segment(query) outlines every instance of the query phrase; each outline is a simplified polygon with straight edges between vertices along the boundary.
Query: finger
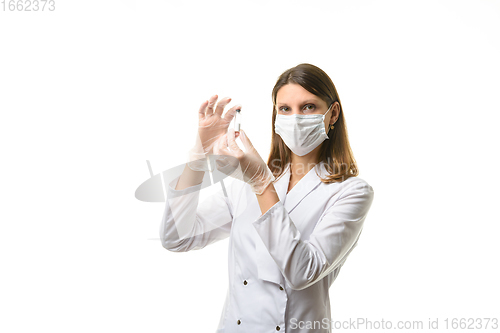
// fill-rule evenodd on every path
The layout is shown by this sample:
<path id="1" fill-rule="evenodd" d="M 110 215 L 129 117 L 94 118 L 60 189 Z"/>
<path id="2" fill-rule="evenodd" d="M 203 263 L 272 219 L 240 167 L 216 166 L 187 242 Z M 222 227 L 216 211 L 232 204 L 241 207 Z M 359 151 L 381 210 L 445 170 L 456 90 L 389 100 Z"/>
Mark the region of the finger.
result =
<path id="1" fill-rule="evenodd" d="M 235 116 L 236 112 L 236 110 L 240 109 L 241 110 L 242 105 L 236 105 L 229 109 L 224 116 L 224 119 L 228 122 L 226 123 L 230 123 Z"/>
<path id="2" fill-rule="evenodd" d="M 224 149 L 225 135 L 222 135 L 216 142 L 214 148 L 215 160 L 216 166 L 219 171 L 224 170 L 225 167 L 227 167 L 227 161 L 226 161 Z"/>
<path id="3" fill-rule="evenodd" d="M 216 161 L 216 166 L 219 171 L 228 175 L 236 176 L 238 175 L 234 175 L 234 172 L 237 168 L 239 164 L 238 158 L 234 156 L 234 152 L 230 151 L 227 147 L 227 139 L 228 135 L 224 134 L 217 142 L 217 147 L 215 151 Z"/>
<path id="4" fill-rule="evenodd" d="M 250 140 L 247 136 L 243 129 L 240 129 L 240 138 L 246 150 L 249 151 L 249 149 L 253 149 L 253 145 Z"/>
<path id="5" fill-rule="evenodd" d="M 244 154 L 244 153 L 239 147 L 236 143 L 235 138 L 235 132 L 233 128 L 230 128 L 227 134 L 227 139 L 228 145 L 232 152 L 236 153 L 237 154 L 236 156 Z"/>
<path id="6" fill-rule="evenodd" d="M 215 102 L 217 101 L 218 97 L 218 95 L 214 95 L 207 101 L 209 102 L 206 108 L 206 116 L 208 116 L 213 115 L 214 111 Z"/>
<path id="7" fill-rule="evenodd" d="M 206 108 L 209 102 L 207 99 L 206 101 L 201 104 L 198 115 L 199 115 L 199 120 L 201 120 L 205 118 L 205 114 Z"/>
<path id="8" fill-rule="evenodd" d="M 215 142 L 214 147 L 214 154 L 217 155 L 229 155 L 229 151 L 227 149 L 227 134 L 224 134 Z"/>
<path id="9" fill-rule="evenodd" d="M 213 146 L 213 151 L 215 155 L 220 155 L 220 149 L 221 151 L 220 142 L 222 140 L 223 136 L 222 136 L 220 137 L 216 140 L 216 141 Z"/>
<path id="10" fill-rule="evenodd" d="M 232 155 L 231 154 L 231 153 L 227 148 L 227 134 L 226 134 L 222 136 L 221 136 L 220 140 L 217 141 L 217 152 L 215 153 L 216 157 L 217 160 L 221 160 L 225 162 L 226 160 L 226 156 Z"/>
<path id="11" fill-rule="evenodd" d="M 222 99 L 220 99 L 222 100 L 218 103 L 216 108 L 214 114 L 219 114 L 217 115 L 222 116 L 223 111 L 226 106 L 231 100 L 231 98 L 227 97 Z"/>

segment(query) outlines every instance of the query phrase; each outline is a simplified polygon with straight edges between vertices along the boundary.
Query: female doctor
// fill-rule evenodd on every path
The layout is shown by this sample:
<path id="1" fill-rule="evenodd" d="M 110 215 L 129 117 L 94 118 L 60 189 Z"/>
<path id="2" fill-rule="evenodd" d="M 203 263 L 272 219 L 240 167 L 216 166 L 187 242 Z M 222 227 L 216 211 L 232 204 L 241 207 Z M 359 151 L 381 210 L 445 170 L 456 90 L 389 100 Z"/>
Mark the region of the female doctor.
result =
<path id="1" fill-rule="evenodd" d="M 358 176 L 358 170 L 349 144 L 346 126 L 339 97 L 332 81 L 324 71 L 310 64 L 301 64 L 284 72 L 278 79 L 272 93 L 273 106 L 271 151 L 267 163 L 259 156 L 243 129 L 238 133 L 228 127 L 240 105 L 233 107 L 222 117 L 225 106 L 232 100 L 226 97 L 216 104 L 217 94 L 200 106 L 198 136 L 183 174 L 170 182 L 167 192 L 167 202 L 160 229 L 161 244 L 170 251 L 181 252 L 200 249 L 219 240 L 229 237 L 229 286 L 217 333 L 312 332 L 330 332 L 332 327 L 329 290 L 350 253 L 356 245 L 374 196 L 373 188 Z M 207 155 L 217 155 L 216 168 L 220 171 L 242 181 L 232 181 L 227 188 L 199 203 L 199 190 L 208 167 L 202 163 Z M 234 141 L 238 137 L 242 140 L 244 151 Z"/>

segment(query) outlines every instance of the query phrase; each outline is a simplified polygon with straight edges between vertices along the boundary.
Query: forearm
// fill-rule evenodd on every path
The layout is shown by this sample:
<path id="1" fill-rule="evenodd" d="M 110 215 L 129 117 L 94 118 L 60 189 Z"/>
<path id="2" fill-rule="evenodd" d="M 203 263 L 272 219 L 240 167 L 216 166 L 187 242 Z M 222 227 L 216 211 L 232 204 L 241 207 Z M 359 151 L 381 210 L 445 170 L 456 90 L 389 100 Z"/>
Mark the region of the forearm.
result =
<path id="1" fill-rule="evenodd" d="M 160 228 L 160 237 L 163 247 L 171 251 L 178 252 L 182 252 L 199 249 L 219 240 L 228 237 L 231 228 L 232 216 L 231 206 L 227 196 L 223 195 L 222 191 L 219 191 L 207 198 L 199 204 L 199 196 L 202 185 L 202 183 L 187 187 L 181 190 L 175 190 L 176 183 L 179 183 L 180 177 L 169 182 L 167 189 L 167 198 L 166 205 Z M 194 175 L 189 169 L 183 174 L 185 178 Z M 230 195 L 231 193 L 230 185 L 227 190 Z"/>
<path id="2" fill-rule="evenodd" d="M 266 212 L 279 201 L 279 198 L 276 192 L 274 185 L 271 183 L 264 191 L 261 195 L 256 195 L 262 214 Z"/>

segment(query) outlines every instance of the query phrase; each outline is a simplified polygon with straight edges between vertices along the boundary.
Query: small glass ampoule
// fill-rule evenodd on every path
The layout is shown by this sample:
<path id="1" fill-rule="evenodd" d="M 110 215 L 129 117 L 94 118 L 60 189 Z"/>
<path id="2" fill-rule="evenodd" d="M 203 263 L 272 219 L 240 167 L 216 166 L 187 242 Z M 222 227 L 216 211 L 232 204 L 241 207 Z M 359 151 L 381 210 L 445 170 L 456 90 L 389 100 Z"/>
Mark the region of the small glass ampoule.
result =
<path id="1" fill-rule="evenodd" d="M 234 128 L 235 132 L 239 132 L 241 127 L 241 109 L 237 109 L 235 114 L 234 123 Z"/>

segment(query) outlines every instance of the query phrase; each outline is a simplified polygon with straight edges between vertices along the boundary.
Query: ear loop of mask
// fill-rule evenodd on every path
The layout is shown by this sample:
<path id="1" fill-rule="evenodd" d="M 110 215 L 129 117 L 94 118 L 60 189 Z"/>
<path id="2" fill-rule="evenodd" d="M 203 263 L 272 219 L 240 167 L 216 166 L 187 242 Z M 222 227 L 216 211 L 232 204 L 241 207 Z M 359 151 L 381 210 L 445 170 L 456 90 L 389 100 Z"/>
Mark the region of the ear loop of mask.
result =
<path id="1" fill-rule="evenodd" d="M 325 117 L 328 112 L 329 112 L 333 105 L 333 103 L 332 103 L 329 108 L 323 115 L 323 121 Z"/>

